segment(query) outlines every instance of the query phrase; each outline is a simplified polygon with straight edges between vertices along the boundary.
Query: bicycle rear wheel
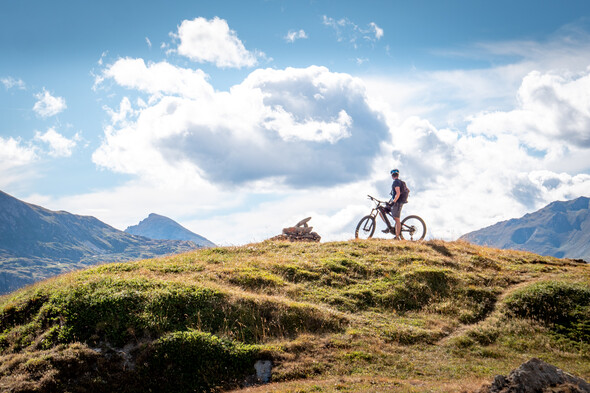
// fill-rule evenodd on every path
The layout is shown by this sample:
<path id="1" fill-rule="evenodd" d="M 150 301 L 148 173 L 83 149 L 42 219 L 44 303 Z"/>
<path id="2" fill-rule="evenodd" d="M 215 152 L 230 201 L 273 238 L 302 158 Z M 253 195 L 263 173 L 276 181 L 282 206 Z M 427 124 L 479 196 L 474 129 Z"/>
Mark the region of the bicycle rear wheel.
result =
<path id="1" fill-rule="evenodd" d="M 426 225 L 423 219 L 415 215 L 411 215 L 404 218 L 401 223 L 401 230 L 400 237 L 405 240 L 416 241 L 423 240 L 426 234 Z"/>
<path id="2" fill-rule="evenodd" d="M 355 238 L 367 239 L 372 237 L 375 231 L 376 223 L 375 219 L 372 215 L 367 215 L 360 220 L 356 228 L 355 233 Z"/>

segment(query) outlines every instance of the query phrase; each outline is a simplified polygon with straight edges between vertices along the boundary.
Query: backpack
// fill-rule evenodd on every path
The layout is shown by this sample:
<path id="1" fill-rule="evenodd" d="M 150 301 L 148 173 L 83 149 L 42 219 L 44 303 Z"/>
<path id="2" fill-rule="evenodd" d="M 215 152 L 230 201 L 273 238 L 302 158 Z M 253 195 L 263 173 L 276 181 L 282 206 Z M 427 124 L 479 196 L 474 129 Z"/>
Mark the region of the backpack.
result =
<path id="1" fill-rule="evenodd" d="M 410 191 L 404 181 L 400 179 L 401 183 L 400 192 L 400 197 L 398 198 L 398 202 L 401 203 L 406 203 L 408 202 L 408 198 Z"/>

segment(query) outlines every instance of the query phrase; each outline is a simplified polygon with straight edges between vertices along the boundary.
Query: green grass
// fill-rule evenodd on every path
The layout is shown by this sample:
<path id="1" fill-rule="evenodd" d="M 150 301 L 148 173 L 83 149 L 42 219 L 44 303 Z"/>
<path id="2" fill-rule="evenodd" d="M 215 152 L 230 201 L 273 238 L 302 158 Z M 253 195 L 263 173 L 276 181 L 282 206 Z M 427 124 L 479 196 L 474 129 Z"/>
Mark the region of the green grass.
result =
<path id="1" fill-rule="evenodd" d="M 583 378 L 590 378 L 590 265 L 517 251 L 496 250 L 458 242 L 433 241 L 418 243 L 370 240 L 313 244 L 266 242 L 238 247 L 219 247 L 163 258 L 104 265 L 54 278 L 0 298 L 0 391 L 157 392 L 211 392 L 241 386 L 253 373 L 256 359 L 273 360 L 273 385 L 248 390 L 282 392 L 309 391 L 392 392 L 472 390 L 497 374 L 505 374 L 534 355 Z"/>

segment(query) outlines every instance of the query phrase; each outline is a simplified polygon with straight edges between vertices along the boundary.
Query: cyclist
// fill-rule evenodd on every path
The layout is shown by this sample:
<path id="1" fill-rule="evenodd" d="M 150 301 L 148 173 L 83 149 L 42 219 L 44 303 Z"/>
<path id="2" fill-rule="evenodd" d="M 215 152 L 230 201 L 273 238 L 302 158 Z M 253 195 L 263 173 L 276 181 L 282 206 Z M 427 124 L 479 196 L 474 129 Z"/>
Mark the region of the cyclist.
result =
<path id="1" fill-rule="evenodd" d="M 401 230 L 401 224 L 400 219 L 402 207 L 404 202 L 399 201 L 401 195 L 402 189 L 402 182 L 399 178 L 399 169 L 394 169 L 390 171 L 390 173 L 393 179 L 391 195 L 393 196 L 388 203 L 389 207 L 389 210 L 395 221 L 395 240 L 401 240 L 400 236 Z M 389 229 L 382 231 L 385 233 L 390 233 Z"/>

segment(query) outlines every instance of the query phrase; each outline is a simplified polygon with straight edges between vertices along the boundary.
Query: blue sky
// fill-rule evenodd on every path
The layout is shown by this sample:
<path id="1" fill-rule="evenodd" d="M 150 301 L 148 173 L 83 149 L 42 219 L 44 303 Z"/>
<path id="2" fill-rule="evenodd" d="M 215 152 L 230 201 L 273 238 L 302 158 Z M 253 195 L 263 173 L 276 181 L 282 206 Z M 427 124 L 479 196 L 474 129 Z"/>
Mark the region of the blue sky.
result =
<path id="1" fill-rule="evenodd" d="M 431 237 L 453 239 L 470 230 L 524 214 L 556 200 L 590 195 L 590 5 L 585 1 L 218 1 L 92 1 L 24 1 L 2 3 L 0 11 L 0 189 L 21 199 L 57 210 L 94 216 L 122 230 L 154 212 L 168 216 L 220 245 L 263 240 L 311 214 L 311 223 L 325 240 L 350 239 L 356 222 L 371 209 L 365 194 L 387 198 L 390 168 L 398 166 L 413 192 L 404 213 L 418 213 L 428 221 Z"/>

